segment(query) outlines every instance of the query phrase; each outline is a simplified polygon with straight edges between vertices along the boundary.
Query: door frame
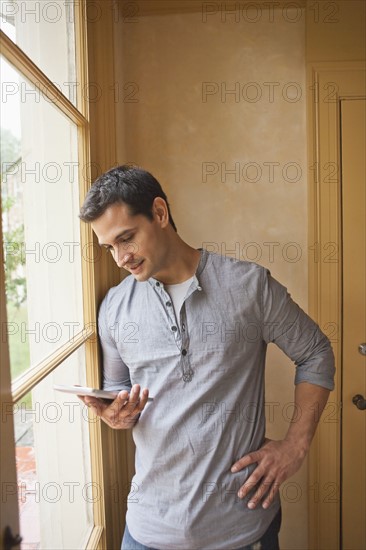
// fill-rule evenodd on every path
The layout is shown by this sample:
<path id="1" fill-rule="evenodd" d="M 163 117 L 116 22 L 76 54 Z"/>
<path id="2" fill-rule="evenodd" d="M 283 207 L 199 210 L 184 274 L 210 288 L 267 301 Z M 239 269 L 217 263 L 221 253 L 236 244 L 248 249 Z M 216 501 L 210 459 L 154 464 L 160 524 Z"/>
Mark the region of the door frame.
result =
<path id="1" fill-rule="evenodd" d="M 307 66 L 307 96 L 309 211 L 309 313 L 323 329 L 331 340 L 336 362 L 335 388 L 323 413 L 309 456 L 308 508 L 309 512 L 309 548 L 314 549 L 332 548 L 336 550 L 341 547 L 341 428 L 342 411 L 341 392 L 342 358 L 342 298 L 341 199 L 340 103 L 342 99 L 366 97 L 366 71 L 364 62 L 311 62 Z"/>

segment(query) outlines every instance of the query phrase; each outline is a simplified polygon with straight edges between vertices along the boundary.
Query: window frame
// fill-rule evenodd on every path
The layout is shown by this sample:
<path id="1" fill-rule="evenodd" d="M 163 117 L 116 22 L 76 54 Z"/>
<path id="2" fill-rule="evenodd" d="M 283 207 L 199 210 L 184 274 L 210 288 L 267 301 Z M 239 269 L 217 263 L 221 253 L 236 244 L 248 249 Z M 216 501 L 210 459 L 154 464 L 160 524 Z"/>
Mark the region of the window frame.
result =
<path id="1" fill-rule="evenodd" d="M 79 201 L 81 205 L 90 185 L 90 138 L 89 105 L 83 90 L 87 89 L 88 81 L 88 50 L 86 10 L 86 0 L 79 0 L 74 4 L 75 25 L 76 77 L 79 84 L 77 88 L 77 107 L 57 88 L 47 76 L 4 32 L 0 30 L 0 45 L 1 55 L 24 77 L 39 90 L 42 95 L 52 100 L 54 106 L 77 126 L 78 150 Z M 88 261 L 82 257 L 82 283 L 84 326 L 73 338 L 58 348 L 53 353 L 18 377 L 11 386 L 11 400 L 14 404 L 25 395 L 81 346 L 85 346 L 87 384 L 93 387 L 99 387 L 100 379 L 100 369 L 96 330 L 95 269 L 96 259 L 93 255 L 96 247 L 92 247 Z M 89 426 L 91 470 L 92 481 L 98 492 L 104 495 L 104 484 L 101 422 L 91 422 Z M 87 549 L 106 548 L 105 498 L 98 498 L 96 493 L 93 497 L 93 528 L 86 546 Z M 85 244 L 93 242 L 93 234 L 89 224 L 80 223 L 80 238 L 81 250 Z M 9 477 L 13 479 L 15 468 L 15 444 L 5 458 L 4 463 L 10 463 Z M 8 341 L 4 342 L 5 353 L 3 369 L 10 378 L 10 363 L 8 355 Z M 5 303 L 5 285 L 1 284 L 1 302 Z M 9 392 L 5 397 L 2 404 L 9 402 Z M 1 311 L 6 323 L 6 312 Z M 1 249 L 3 246 L 3 239 L 1 231 Z M 8 386 L 10 379 L 5 377 Z M 9 429 L 13 431 L 12 421 Z M 8 472 L 4 472 L 4 476 L 8 476 Z"/>

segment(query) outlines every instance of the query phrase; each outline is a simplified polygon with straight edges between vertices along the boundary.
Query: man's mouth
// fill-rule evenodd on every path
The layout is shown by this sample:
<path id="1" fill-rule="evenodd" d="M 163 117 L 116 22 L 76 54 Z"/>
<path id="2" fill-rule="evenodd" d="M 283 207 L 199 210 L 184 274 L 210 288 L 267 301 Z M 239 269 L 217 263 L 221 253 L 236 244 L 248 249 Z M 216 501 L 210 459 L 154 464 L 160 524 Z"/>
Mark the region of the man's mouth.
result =
<path id="1" fill-rule="evenodd" d="M 141 261 L 135 264 L 130 264 L 126 266 L 125 266 L 128 270 L 132 272 L 136 272 L 140 267 L 142 264 L 144 260 L 141 260 Z"/>

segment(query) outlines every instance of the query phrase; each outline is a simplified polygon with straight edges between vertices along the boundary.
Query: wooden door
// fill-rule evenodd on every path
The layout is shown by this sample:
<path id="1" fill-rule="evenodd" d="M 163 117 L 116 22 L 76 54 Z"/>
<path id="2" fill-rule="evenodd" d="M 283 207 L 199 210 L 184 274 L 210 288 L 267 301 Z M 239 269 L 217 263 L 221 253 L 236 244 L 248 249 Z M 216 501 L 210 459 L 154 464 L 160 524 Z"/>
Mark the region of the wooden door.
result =
<path id="1" fill-rule="evenodd" d="M 366 343 L 366 99 L 343 99 L 341 103 L 341 148 L 342 182 L 341 188 L 342 202 L 342 238 L 343 260 L 342 270 L 343 340 L 342 367 L 342 459 L 341 463 L 342 495 L 341 517 L 343 550 L 360 550 L 366 548 L 366 411 L 357 407 L 353 400 L 358 395 L 363 396 L 358 399 L 359 407 L 366 405 L 366 384 L 366 354 L 359 346 Z"/>

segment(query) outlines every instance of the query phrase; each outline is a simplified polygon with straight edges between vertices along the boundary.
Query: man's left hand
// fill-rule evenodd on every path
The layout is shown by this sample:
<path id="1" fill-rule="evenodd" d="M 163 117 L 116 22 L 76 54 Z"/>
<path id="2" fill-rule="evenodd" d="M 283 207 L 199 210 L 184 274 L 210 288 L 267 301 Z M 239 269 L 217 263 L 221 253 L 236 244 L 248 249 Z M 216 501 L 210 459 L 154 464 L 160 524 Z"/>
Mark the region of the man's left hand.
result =
<path id="1" fill-rule="evenodd" d="M 256 451 L 250 453 L 234 463 L 231 469 L 233 473 L 241 470 L 251 464 L 257 463 L 257 466 L 249 477 L 239 490 L 238 497 L 243 498 L 257 485 L 257 490 L 251 498 L 248 504 L 249 508 L 253 509 L 262 501 L 262 507 L 267 508 L 272 502 L 282 483 L 296 472 L 300 467 L 306 455 L 306 453 L 292 442 L 285 440 L 278 441 L 266 439 L 264 445 Z"/>

